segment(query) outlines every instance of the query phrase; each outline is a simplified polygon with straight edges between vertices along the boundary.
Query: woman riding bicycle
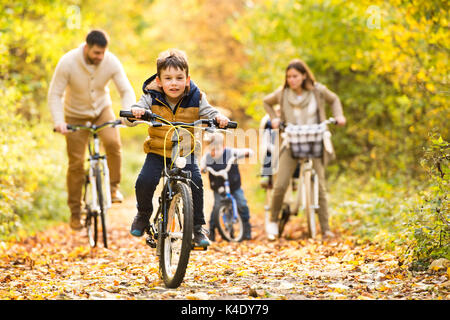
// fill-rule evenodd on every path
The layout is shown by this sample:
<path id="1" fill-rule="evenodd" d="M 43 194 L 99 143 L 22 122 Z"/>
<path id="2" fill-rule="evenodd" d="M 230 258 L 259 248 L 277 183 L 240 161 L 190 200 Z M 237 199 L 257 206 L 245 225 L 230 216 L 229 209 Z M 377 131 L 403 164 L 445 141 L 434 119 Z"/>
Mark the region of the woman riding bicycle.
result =
<path id="1" fill-rule="evenodd" d="M 337 95 L 322 84 L 316 82 L 312 73 L 306 64 L 301 59 L 294 59 L 289 64 L 286 69 L 284 86 L 266 96 L 263 101 L 265 110 L 270 116 L 273 130 L 279 128 L 281 122 L 286 122 L 298 125 L 317 124 L 326 119 L 325 102 L 331 106 L 333 115 L 339 125 L 343 126 L 346 122 L 341 103 Z M 270 220 L 266 227 L 268 238 L 272 240 L 278 235 L 278 227 L 277 220 L 289 182 L 298 164 L 298 159 L 294 159 L 286 147 L 282 142 L 281 146 L 277 177 L 274 187 L 271 208 L 271 215 Z M 313 158 L 313 167 L 319 178 L 319 206 L 318 213 L 322 238 L 330 238 L 335 236 L 329 228 L 326 192 L 325 166 L 329 160 L 334 158 L 334 153 L 323 152 L 322 158 Z M 274 109 L 276 104 L 280 105 L 280 116 L 278 117 Z"/>

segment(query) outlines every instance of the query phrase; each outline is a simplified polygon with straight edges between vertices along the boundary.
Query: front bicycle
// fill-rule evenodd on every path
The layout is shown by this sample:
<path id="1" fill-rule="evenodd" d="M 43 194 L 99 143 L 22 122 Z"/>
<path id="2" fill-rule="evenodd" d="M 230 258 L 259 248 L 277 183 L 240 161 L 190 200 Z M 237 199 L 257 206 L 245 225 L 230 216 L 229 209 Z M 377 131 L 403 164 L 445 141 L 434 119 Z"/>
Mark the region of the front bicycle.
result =
<path id="1" fill-rule="evenodd" d="M 143 123 L 153 127 L 166 125 L 171 127 L 165 137 L 166 141 L 170 129 L 174 131 L 172 136 L 171 165 L 167 167 L 165 153 L 164 154 L 163 187 L 159 201 L 159 207 L 154 217 L 150 219 L 150 224 L 146 231 L 148 235 L 146 242 L 151 248 L 156 248 L 159 259 L 160 274 L 166 286 L 170 288 L 177 288 L 181 283 L 185 274 L 189 260 L 191 250 L 205 250 L 205 247 L 196 247 L 193 243 L 193 204 L 190 183 L 193 183 L 191 179 L 191 172 L 183 170 L 187 161 L 185 156 L 181 156 L 179 152 L 180 130 L 188 130 L 185 128 L 196 128 L 205 130 L 209 127 L 212 131 L 217 127 L 213 120 L 200 119 L 192 123 L 176 122 L 171 122 L 147 110 L 140 120 L 135 119 L 131 111 L 121 110 L 119 115 L 137 124 Z M 207 125 L 207 128 L 199 126 L 203 124 Z M 231 122 L 229 127 L 234 126 Z"/>

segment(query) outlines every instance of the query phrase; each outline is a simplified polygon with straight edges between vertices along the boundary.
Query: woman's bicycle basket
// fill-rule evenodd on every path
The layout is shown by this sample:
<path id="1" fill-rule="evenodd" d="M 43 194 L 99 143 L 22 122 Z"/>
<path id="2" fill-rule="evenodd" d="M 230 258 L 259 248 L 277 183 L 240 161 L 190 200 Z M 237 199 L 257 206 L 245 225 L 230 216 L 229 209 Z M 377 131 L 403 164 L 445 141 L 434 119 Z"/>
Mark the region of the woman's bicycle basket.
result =
<path id="1" fill-rule="evenodd" d="M 322 157 L 323 153 L 323 135 L 326 130 L 326 126 L 324 124 L 296 125 L 288 124 L 285 129 L 284 135 L 287 140 L 289 148 L 290 148 L 292 157 L 296 159 L 305 158 L 318 158 Z"/>

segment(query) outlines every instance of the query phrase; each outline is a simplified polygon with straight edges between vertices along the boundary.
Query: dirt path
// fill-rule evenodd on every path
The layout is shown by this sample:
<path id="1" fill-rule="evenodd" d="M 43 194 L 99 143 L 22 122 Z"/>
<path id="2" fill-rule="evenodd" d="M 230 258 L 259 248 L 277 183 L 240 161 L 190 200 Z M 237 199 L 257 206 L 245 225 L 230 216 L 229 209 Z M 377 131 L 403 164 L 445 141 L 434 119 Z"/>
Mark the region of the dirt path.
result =
<path id="1" fill-rule="evenodd" d="M 184 281 L 178 289 L 166 289 L 158 276 L 158 263 L 154 250 L 146 246 L 143 238 L 137 239 L 129 235 L 128 230 L 135 212 L 134 201 L 128 199 L 121 205 L 115 205 L 109 212 L 110 248 L 91 249 L 82 233 L 72 232 L 67 225 L 60 225 L 16 243 L 0 243 L 0 299 L 256 299 L 449 299 L 449 275 L 445 269 L 434 270 L 429 272 L 409 272 L 406 266 L 401 266 L 395 253 L 383 251 L 372 245 L 357 245 L 345 237 L 328 243 L 303 239 L 268 242 L 263 235 L 263 215 L 252 215 L 254 240 L 238 243 L 216 242 L 205 252 L 193 252 Z M 301 234 L 301 230 L 289 229 L 290 234 Z"/>

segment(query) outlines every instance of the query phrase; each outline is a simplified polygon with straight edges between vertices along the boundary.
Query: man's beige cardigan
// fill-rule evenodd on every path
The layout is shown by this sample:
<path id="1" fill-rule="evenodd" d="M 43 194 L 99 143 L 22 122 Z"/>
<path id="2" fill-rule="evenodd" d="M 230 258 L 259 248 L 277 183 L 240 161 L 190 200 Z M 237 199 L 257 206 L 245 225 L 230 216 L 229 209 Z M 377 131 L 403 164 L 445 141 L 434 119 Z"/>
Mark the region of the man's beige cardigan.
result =
<path id="1" fill-rule="evenodd" d="M 104 58 L 98 66 L 88 66 L 83 55 L 84 42 L 83 44 L 65 54 L 59 61 L 50 84 L 48 95 L 48 101 L 55 126 L 64 122 L 64 116 L 82 119 L 96 118 L 104 108 L 112 105 L 108 84 L 112 78 L 120 94 L 122 107 L 127 109 L 136 102 L 136 96 L 120 62 L 117 57 L 107 50 L 106 50 Z"/>

